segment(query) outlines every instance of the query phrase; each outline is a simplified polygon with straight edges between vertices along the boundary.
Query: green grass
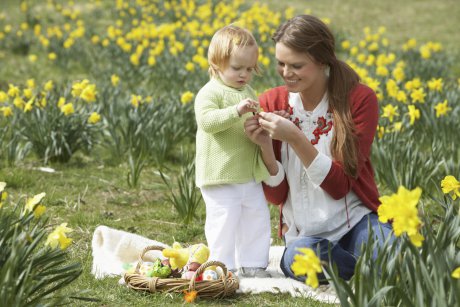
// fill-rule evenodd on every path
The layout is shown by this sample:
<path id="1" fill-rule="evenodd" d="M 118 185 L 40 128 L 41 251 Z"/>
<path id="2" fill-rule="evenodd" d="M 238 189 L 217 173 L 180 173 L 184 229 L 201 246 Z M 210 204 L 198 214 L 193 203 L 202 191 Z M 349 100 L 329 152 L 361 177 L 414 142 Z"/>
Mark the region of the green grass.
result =
<path id="1" fill-rule="evenodd" d="M 7 188 L 12 203 L 42 192 L 47 194 L 44 204 L 47 208 L 46 215 L 50 217 L 51 225 L 66 222 L 75 230 L 69 235 L 74 239 L 70 252 L 70 258 L 82 263 L 84 273 L 66 290 L 69 294 L 75 291 L 85 291 L 81 296 L 97 299 L 97 302 L 77 301 L 72 299 L 72 306 L 124 306 L 128 304 L 135 306 L 168 305 L 178 305 L 183 301 L 182 295 L 157 294 L 147 295 L 116 285 L 119 278 L 109 278 L 97 281 L 90 273 L 92 264 L 91 247 L 92 234 L 98 225 L 103 225 L 137 234 L 170 244 L 175 240 L 190 243 L 205 242 L 204 231 L 204 204 L 198 208 L 198 218 L 192 225 L 186 226 L 181 224 L 172 206 L 166 203 L 164 195 L 165 189 L 160 177 L 155 174 L 156 169 L 150 168 L 142 173 L 140 188 L 130 190 L 126 181 L 127 167 L 123 165 L 117 166 L 107 166 L 100 160 L 76 156 L 66 165 L 51 165 L 56 173 L 49 173 L 38 170 L 39 164 L 30 161 L 13 168 L 5 167 L 0 170 L 0 179 L 8 183 Z M 293 298 L 288 294 L 273 294 L 251 295 L 245 294 L 218 301 L 198 301 L 198 305 L 245 306 L 261 305 L 266 306 L 328 306 L 330 305 L 302 298 Z M 276 238 L 277 208 L 271 207 L 274 244 L 281 244 L 280 240 Z"/>

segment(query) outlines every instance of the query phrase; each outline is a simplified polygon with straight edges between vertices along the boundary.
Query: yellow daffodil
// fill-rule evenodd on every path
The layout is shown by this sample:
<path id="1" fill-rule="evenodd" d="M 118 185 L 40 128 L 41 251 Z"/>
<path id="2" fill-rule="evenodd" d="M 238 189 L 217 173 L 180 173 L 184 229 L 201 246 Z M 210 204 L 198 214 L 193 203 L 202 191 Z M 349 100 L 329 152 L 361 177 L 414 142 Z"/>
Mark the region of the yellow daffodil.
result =
<path id="1" fill-rule="evenodd" d="M 443 83 L 443 79 L 441 78 L 435 79 L 437 78 L 433 78 L 427 82 L 428 88 L 432 91 L 436 91 L 440 92 L 442 91 Z"/>
<path id="2" fill-rule="evenodd" d="M 366 77 L 368 78 L 365 78 L 365 84 L 367 84 L 372 90 L 377 91 L 379 91 L 378 90 L 380 83 L 377 79 L 374 79 L 370 77 Z"/>
<path id="3" fill-rule="evenodd" d="M 416 39 L 412 39 L 414 38 L 410 39 L 403 45 L 403 50 L 406 51 L 410 50 L 415 48 L 417 44 Z"/>
<path id="4" fill-rule="evenodd" d="M 37 55 L 33 54 L 30 54 L 28 57 L 29 61 L 32 63 L 36 62 L 38 58 Z"/>
<path id="5" fill-rule="evenodd" d="M 24 106 L 23 110 L 24 112 L 28 112 L 32 110 L 33 109 L 34 99 L 30 99 Z"/>
<path id="6" fill-rule="evenodd" d="M 376 74 L 379 76 L 383 76 L 384 77 L 389 75 L 389 73 L 388 69 L 384 66 L 378 66 L 376 70 Z"/>
<path id="7" fill-rule="evenodd" d="M 346 50 L 349 49 L 351 44 L 350 45 L 350 41 L 346 40 L 343 40 L 341 44 L 342 48 Z"/>
<path id="8" fill-rule="evenodd" d="M 447 175 L 441 182 L 441 186 L 443 193 L 447 194 L 451 192 L 452 199 L 454 199 L 454 200 L 458 197 L 460 197 L 460 183 L 454 176 L 450 175 Z"/>
<path id="9" fill-rule="evenodd" d="M 86 86 L 81 93 L 80 98 L 87 102 L 94 102 L 96 99 L 97 92 L 96 89 L 96 85 L 94 84 L 90 84 Z"/>
<path id="10" fill-rule="evenodd" d="M 8 98 L 8 96 L 4 91 L 0 91 L 0 103 L 4 103 Z"/>
<path id="11" fill-rule="evenodd" d="M 308 248 L 298 248 L 299 254 L 294 255 L 294 261 L 291 267 L 293 273 L 297 276 L 306 276 L 306 284 L 314 288 L 317 288 L 319 284 L 317 274 L 322 272 L 321 264 L 320 260 L 312 249 Z"/>
<path id="12" fill-rule="evenodd" d="M 405 77 L 404 68 L 400 67 L 395 67 L 392 72 L 392 76 L 394 77 L 396 81 L 400 82 L 404 80 Z"/>
<path id="13" fill-rule="evenodd" d="M 66 102 L 66 99 L 64 97 L 60 97 L 57 103 L 57 105 L 60 109 Z"/>
<path id="14" fill-rule="evenodd" d="M 92 44 L 96 45 L 97 44 L 100 42 L 100 37 L 96 35 L 93 35 L 91 38 L 91 40 Z"/>
<path id="15" fill-rule="evenodd" d="M 142 102 L 142 97 L 139 95 L 131 95 L 131 103 L 136 109 Z"/>
<path id="16" fill-rule="evenodd" d="M 394 79 L 389 79 L 386 84 L 386 88 L 388 95 L 388 96 L 396 98 L 394 97 L 396 97 L 399 90 L 399 88 L 397 84 Z"/>
<path id="17" fill-rule="evenodd" d="M 185 66 L 185 69 L 188 71 L 194 71 L 195 69 L 195 65 L 191 62 L 187 62 Z"/>
<path id="18" fill-rule="evenodd" d="M 9 88 L 7 94 L 8 92 L 8 96 L 13 97 L 18 97 L 16 96 L 20 95 L 20 91 L 19 88 L 12 84 L 9 84 Z"/>
<path id="19" fill-rule="evenodd" d="M 156 58 L 153 56 L 149 56 L 147 60 L 147 64 L 150 66 L 154 66 L 156 63 Z"/>
<path id="20" fill-rule="evenodd" d="M 101 116 L 96 112 L 93 112 L 88 119 L 88 123 L 92 124 L 96 124 L 97 123 L 101 120 Z"/>
<path id="21" fill-rule="evenodd" d="M 446 100 L 445 99 L 443 103 L 438 103 L 434 108 L 436 111 L 436 117 L 438 118 L 445 115 L 450 111 L 452 110 L 452 108 L 448 106 L 448 101 Z"/>
<path id="22" fill-rule="evenodd" d="M 72 229 L 67 227 L 67 223 L 62 223 L 61 225 L 57 226 L 55 230 L 51 233 L 49 234 L 45 243 L 45 245 L 49 245 L 53 248 L 57 248 L 58 246 L 63 250 L 67 248 L 71 243 L 72 239 L 67 237 L 66 234 L 73 231 Z"/>
<path id="23" fill-rule="evenodd" d="M 422 84 L 421 85 L 421 80 L 419 78 L 415 78 L 411 80 L 406 82 L 405 85 L 405 89 L 409 91 L 414 90 L 420 88 Z"/>
<path id="24" fill-rule="evenodd" d="M 74 108 L 72 103 L 66 103 L 68 104 L 64 104 L 61 108 L 61 112 L 66 116 L 70 115 L 74 113 Z"/>
<path id="25" fill-rule="evenodd" d="M 19 97 L 15 97 L 15 99 L 13 101 L 14 106 L 19 109 L 24 109 L 25 103 L 24 101 L 21 97 L 17 96 Z"/>
<path id="26" fill-rule="evenodd" d="M 140 57 L 136 54 L 135 53 L 131 55 L 130 58 L 130 62 L 135 66 L 139 66 L 140 64 Z"/>
<path id="27" fill-rule="evenodd" d="M 80 82 L 77 82 L 72 85 L 72 90 L 71 92 L 73 97 L 80 97 L 80 96 L 85 88 L 90 84 L 89 80 L 85 79 Z"/>
<path id="28" fill-rule="evenodd" d="M 457 267 L 451 274 L 452 277 L 456 279 L 460 279 L 460 267 Z"/>
<path id="29" fill-rule="evenodd" d="M 42 108 L 46 107 L 47 103 L 47 100 L 45 95 L 38 103 L 38 105 Z"/>
<path id="30" fill-rule="evenodd" d="M 394 106 L 391 104 L 387 104 L 385 107 L 384 105 L 382 117 L 384 117 L 388 118 L 390 122 L 393 122 L 393 118 L 396 116 L 399 116 L 398 110 L 398 106 Z"/>
<path id="31" fill-rule="evenodd" d="M 54 88 L 54 84 L 52 80 L 50 80 L 46 82 L 44 86 L 44 89 L 49 92 L 50 91 Z"/>
<path id="32" fill-rule="evenodd" d="M 36 86 L 35 80 L 33 79 L 28 79 L 26 82 L 27 87 L 30 89 L 34 89 Z"/>
<path id="33" fill-rule="evenodd" d="M 399 102 L 401 102 L 406 103 L 407 101 L 407 96 L 405 92 L 401 90 L 397 92 L 396 99 Z"/>
<path id="34" fill-rule="evenodd" d="M 33 197 L 28 199 L 24 208 L 26 212 L 34 212 L 34 216 L 37 218 L 39 217 L 46 211 L 46 207 L 40 204 L 42 200 L 46 195 L 47 194 L 43 192 L 34 196 Z"/>
<path id="35" fill-rule="evenodd" d="M 8 117 L 13 115 L 13 111 L 11 107 L 9 106 L 3 106 L 5 107 L 0 107 L 0 111 L 1 111 L 4 117 Z"/>
<path id="36" fill-rule="evenodd" d="M 188 91 L 186 91 L 186 92 L 182 94 L 181 98 L 181 102 L 182 104 L 186 104 L 192 101 L 194 97 L 194 94 L 192 92 Z"/>
<path id="37" fill-rule="evenodd" d="M 34 196 L 33 197 L 28 199 L 25 206 L 26 211 L 32 211 L 37 204 L 39 204 L 46 195 L 46 193 L 44 192 L 39 194 L 38 194 Z"/>
<path id="38" fill-rule="evenodd" d="M 23 90 L 23 94 L 25 98 L 29 99 L 31 98 L 33 94 L 32 89 L 28 88 L 26 88 Z"/>
<path id="39" fill-rule="evenodd" d="M 426 45 L 422 45 L 424 46 L 421 46 L 419 50 L 420 54 L 420 56 L 424 59 L 429 59 L 431 56 L 431 51 Z"/>
<path id="40" fill-rule="evenodd" d="M 111 82 L 114 87 L 116 87 L 119 83 L 120 79 L 118 75 L 114 74 L 111 77 Z"/>
<path id="41" fill-rule="evenodd" d="M 409 105 L 408 108 L 408 114 L 410 118 L 410 124 L 413 125 L 415 121 L 415 120 L 420 118 L 420 110 L 418 109 L 413 105 Z"/>
<path id="42" fill-rule="evenodd" d="M 420 247 L 424 238 L 419 232 L 419 228 L 421 227 L 421 222 L 418 215 L 417 205 L 421 196 L 422 190 L 418 187 L 413 190 L 408 190 L 404 187 L 400 186 L 397 193 L 389 196 L 383 196 L 379 198 L 381 204 L 378 209 L 379 222 L 385 223 L 392 219 L 392 224 L 395 236 L 399 237 L 404 233 L 406 233 L 414 246 Z"/>
<path id="43" fill-rule="evenodd" d="M 57 57 L 56 53 L 52 52 L 48 54 L 48 59 L 52 61 L 56 60 L 57 58 Z"/>
<path id="44" fill-rule="evenodd" d="M 357 46 L 352 46 L 354 47 L 350 48 L 350 54 L 351 56 L 355 56 L 357 55 L 359 50 Z"/>
<path id="45" fill-rule="evenodd" d="M 426 94 L 425 95 L 424 90 L 423 88 L 419 88 L 417 89 L 413 89 L 413 90 L 410 95 L 411 98 L 413 103 L 420 102 L 418 103 L 423 103 L 425 102 L 425 98 Z"/>
<path id="46" fill-rule="evenodd" d="M 394 126 L 394 131 L 399 132 L 400 132 L 402 128 L 402 124 L 404 123 L 400 122 L 395 122 L 393 128 Z"/>

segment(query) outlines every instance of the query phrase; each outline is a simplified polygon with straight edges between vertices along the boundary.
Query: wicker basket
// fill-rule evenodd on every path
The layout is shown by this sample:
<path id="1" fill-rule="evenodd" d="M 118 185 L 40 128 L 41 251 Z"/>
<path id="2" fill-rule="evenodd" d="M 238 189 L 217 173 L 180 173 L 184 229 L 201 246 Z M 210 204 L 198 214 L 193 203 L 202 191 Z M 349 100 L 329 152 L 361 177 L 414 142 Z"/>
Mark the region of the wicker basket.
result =
<path id="1" fill-rule="evenodd" d="M 216 261 L 210 261 L 206 262 L 199 267 L 191 280 L 179 278 L 169 278 L 149 277 L 139 274 L 139 270 L 143 262 L 144 255 L 149 251 L 154 250 L 158 250 L 162 251 L 164 248 L 160 246 L 147 246 L 139 256 L 139 260 L 134 273 L 125 273 L 124 278 L 127 285 L 134 290 L 147 291 L 152 293 L 157 292 L 169 292 L 182 293 L 185 291 L 197 291 L 198 297 L 203 298 L 221 298 L 232 295 L 235 293 L 239 286 L 238 278 L 231 274 L 227 274 L 227 269 L 223 263 Z M 222 268 L 223 274 L 221 278 L 217 280 L 207 281 L 195 281 L 196 277 L 203 273 L 205 269 L 210 266 L 218 266 Z"/>

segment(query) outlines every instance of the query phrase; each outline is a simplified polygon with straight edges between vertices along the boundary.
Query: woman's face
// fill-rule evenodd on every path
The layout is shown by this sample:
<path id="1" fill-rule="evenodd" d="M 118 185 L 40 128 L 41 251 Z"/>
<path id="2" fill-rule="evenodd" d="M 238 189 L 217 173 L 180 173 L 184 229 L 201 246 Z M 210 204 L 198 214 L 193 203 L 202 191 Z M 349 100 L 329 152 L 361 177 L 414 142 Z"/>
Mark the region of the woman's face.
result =
<path id="1" fill-rule="evenodd" d="M 283 79 L 289 92 L 308 92 L 314 89 L 323 89 L 326 82 L 326 76 L 324 70 L 324 65 L 316 62 L 313 58 L 306 53 L 302 52 L 298 52 L 293 50 L 282 43 L 276 43 L 275 50 L 275 56 L 277 60 L 277 71 Z"/>

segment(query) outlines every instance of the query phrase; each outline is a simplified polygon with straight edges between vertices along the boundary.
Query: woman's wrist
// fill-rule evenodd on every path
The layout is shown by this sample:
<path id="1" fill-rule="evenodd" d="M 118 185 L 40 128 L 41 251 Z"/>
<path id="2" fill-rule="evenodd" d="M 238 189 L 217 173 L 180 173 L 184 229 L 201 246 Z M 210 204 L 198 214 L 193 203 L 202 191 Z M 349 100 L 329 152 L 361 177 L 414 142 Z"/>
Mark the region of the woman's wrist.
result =
<path id="1" fill-rule="evenodd" d="M 289 139 L 287 141 L 288 144 L 292 146 L 290 147 L 296 147 L 300 146 L 307 141 L 305 134 L 299 129 L 296 128 L 290 135 Z"/>
<path id="2" fill-rule="evenodd" d="M 298 130 L 295 134 L 293 133 L 291 140 L 289 144 L 296 153 L 302 162 L 305 167 L 308 167 L 315 158 L 317 156 L 318 152 L 314 146 L 310 142 L 306 137 L 301 130 L 297 129 Z"/>

